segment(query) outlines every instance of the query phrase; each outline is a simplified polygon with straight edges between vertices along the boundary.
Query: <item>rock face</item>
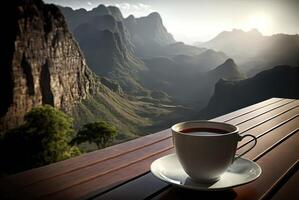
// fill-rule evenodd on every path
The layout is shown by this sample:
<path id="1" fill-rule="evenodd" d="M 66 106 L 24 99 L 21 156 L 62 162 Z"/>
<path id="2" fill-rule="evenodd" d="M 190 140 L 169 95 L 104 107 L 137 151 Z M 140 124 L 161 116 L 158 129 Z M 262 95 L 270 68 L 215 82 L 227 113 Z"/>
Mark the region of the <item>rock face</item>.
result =
<path id="1" fill-rule="evenodd" d="M 67 20 L 68 25 L 70 30 L 72 31 L 79 25 L 85 23 L 89 21 L 96 16 L 110 15 L 115 17 L 114 18 L 118 21 L 122 21 L 123 17 L 120 11 L 117 7 L 111 6 L 107 7 L 103 5 L 99 5 L 99 6 L 89 11 L 88 11 L 84 9 L 73 10 L 72 8 L 68 7 L 64 7 L 58 6 Z"/>
<path id="2" fill-rule="evenodd" d="M 88 96 L 94 86 L 94 79 L 93 75 L 87 66 L 84 58 L 77 44 L 68 30 L 63 16 L 57 7 L 53 5 L 46 5 L 40 0 L 17 0 L 2 7 L 2 13 L 9 13 L 10 16 L 1 16 L 2 24 L 5 28 L 1 31 L 0 40 L 1 59 L 0 78 L 0 102 L 1 106 L 0 113 L 0 131 L 18 125 L 22 122 L 24 114 L 30 110 L 34 106 L 45 104 L 49 104 L 69 113 L 75 104 Z"/>
<path id="3" fill-rule="evenodd" d="M 149 55 L 155 55 L 155 51 L 160 48 L 170 44 L 175 43 L 175 41 L 173 37 L 167 30 L 164 26 L 161 17 L 158 12 L 154 12 L 145 17 L 136 18 L 132 15 L 125 19 L 124 18 L 124 23 L 130 33 L 132 41 L 135 46 L 137 55 L 142 57 L 146 57 Z"/>
<path id="4" fill-rule="evenodd" d="M 233 59 L 229 58 L 222 64 L 213 70 L 208 73 L 209 78 L 216 79 L 216 81 L 217 81 L 222 78 L 222 79 L 231 80 L 239 80 L 244 78 L 244 77 L 240 71 L 239 67 L 236 64 Z"/>
<path id="5" fill-rule="evenodd" d="M 74 10 L 70 8 L 59 7 L 66 17 L 69 27 L 72 28 L 74 35 L 86 57 L 88 64 L 96 74 L 107 77 L 118 82 L 124 91 L 131 94 L 143 93 L 145 89 L 140 85 L 135 77 L 137 73 L 145 68 L 144 63 L 134 55 L 134 44 L 131 42 L 130 35 L 123 22 L 122 15 L 117 7 L 106 7 L 103 5 L 99 5 L 98 7 L 90 11 Z"/>
<path id="6" fill-rule="evenodd" d="M 299 92 L 298 88 L 299 82 L 299 67 L 282 66 L 278 66 L 268 70 L 262 72 L 251 78 L 240 81 L 226 81 L 222 80 L 218 81 L 215 87 L 215 92 L 210 101 L 208 105 L 200 114 L 206 118 L 210 118 L 227 113 L 258 102 L 274 97 L 286 98 L 290 98 L 299 99 Z"/>

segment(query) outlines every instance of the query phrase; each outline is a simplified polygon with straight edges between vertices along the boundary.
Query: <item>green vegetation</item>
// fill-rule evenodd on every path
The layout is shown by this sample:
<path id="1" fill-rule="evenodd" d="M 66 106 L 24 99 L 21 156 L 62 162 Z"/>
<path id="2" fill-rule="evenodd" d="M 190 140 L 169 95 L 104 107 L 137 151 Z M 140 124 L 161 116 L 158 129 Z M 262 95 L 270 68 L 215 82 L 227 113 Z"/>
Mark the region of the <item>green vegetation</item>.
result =
<path id="1" fill-rule="evenodd" d="M 73 140 L 72 143 L 78 145 L 84 143 L 84 142 L 95 143 L 99 149 L 107 146 L 112 143 L 112 142 L 115 138 L 117 134 L 117 129 L 114 127 L 103 121 L 97 121 L 99 122 L 89 123 L 84 125 L 79 131 L 77 135 Z"/>
<path id="2" fill-rule="evenodd" d="M 80 154 L 79 148 L 68 144 L 74 136 L 74 131 L 72 127 L 72 118 L 71 118 L 62 112 L 48 105 L 43 106 L 34 108 L 25 115 L 25 123 L 17 128 L 9 130 L 2 138 L 0 147 L 1 149 L 1 169 L 7 173 L 11 173 L 21 171 L 66 159 Z"/>
<path id="3" fill-rule="evenodd" d="M 165 128 L 169 123 L 161 120 L 164 116 L 174 111 L 175 109 L 166 107 L 163 105 L 140 101 L 136 98 L 130 100 L 124 96 L 116 95 L 107 91 L 106 87 L 98 88 L 100 92 L 93 96 L 88 98 L 77 105 L 71 114 L 75 120 L 62 112 L 48 105 L 37 107 L 27 113 L 24 120 L 24 124 L 14 129 L 7 131 L 0 140 L 0 172 L 6 174 L 13 173 L 67 159 L 80 154 L 82 152 L 87 152 L 138 137 Z M 150 125 L 154 123 L 158 124 L 154 128 Z M 109 119 L 109 124 L 103 121 Z M 172 117 L 168 119 L 172 122 Z"/>
<path id="4" fill-rule="evenodd" d="M 74 144 L 80 144 L 83 142 L 95 143 L 99 148 L 103 148 L 112 143 L 117 133 L 116 128 L 103 121 L 86 124 L 80 130 L 76 137 L 73 125 L 73 119 L 67 115 L 49 105 L 36 107 L 26 114 L 24 119 L 25 121 L 23 125 L 8 131 L 4 134 L 0 141 L 0 167 L 1 173 L 7 174 L 14 173 L 48 164 L 70 158 L 81 154 L 81 150 Z"/>

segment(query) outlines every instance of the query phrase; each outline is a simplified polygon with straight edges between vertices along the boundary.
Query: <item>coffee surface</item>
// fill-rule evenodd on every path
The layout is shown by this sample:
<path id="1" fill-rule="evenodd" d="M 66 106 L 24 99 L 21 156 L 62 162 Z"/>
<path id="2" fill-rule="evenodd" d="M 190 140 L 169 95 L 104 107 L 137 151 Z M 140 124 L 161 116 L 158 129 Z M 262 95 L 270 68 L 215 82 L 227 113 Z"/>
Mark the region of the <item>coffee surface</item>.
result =
<path id="1" fill-rule="evenodd" d="M 225 134 L 230 132 L 227 131 L 222 129 L 208 128 L 186 128 L 188 129 L 184 129 L 179 132 L 195 135 L 200 135 L 211 136 L 221 134 Z"/>

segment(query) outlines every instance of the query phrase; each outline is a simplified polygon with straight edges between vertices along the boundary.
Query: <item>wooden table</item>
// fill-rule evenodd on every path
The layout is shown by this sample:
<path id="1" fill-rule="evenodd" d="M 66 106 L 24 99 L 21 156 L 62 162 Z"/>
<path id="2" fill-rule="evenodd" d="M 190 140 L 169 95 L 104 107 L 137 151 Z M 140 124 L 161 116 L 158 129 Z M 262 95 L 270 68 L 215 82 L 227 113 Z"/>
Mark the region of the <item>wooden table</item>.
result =
<path id="1" fill-rule="evenodd" d="M 273 98 L 214 119 L 212 120 L 230 123 L 239 126 L 241 134 L 248 133 L 255 135 L 258 139 L 258 145 L 244 157 L 253 160 L 259 164 L 263 171 L 261 176 L 254 182 L 229 190 L 217 192 L 204 192 L 181 189 L 168 184 L 157 179 L 149 172 L 150 165 L 155 159 L 174 152 L 170 129 L 101 150 L 89 153 L 78 157 L 31 170 L 0 179 L 0 199 L 6 198 L 21 199 L 107 199 L 111 200 L 118 199 L 226 199 L 299 199 L 299 160 L 299 116 L 299 100 Z M 244 145 L 248 143 L 250 139 L 244 140 L 239 144 L 238 153 L 245 149 Z"/>

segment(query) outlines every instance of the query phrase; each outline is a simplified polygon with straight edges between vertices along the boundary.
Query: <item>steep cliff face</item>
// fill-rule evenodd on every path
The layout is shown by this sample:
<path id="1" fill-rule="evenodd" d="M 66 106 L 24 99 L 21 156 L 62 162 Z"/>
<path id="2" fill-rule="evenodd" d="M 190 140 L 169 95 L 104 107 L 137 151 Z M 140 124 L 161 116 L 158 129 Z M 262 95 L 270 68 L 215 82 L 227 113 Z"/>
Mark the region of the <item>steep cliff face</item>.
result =
<path id="1" fill-rule="evenodd" d="M 250 105 L 273 97 L 288 98 L 299 99 L 299 92 L 298 88 L 299 82 L 299 67 L 281 66 L 277 66 L 269 70 L 264 71 L 251 78 L 239 81 L 231 81 L 219 80 L 215 86 L 215 91 L 213 96 L 212 96 L 208 105 L 205 109 L 201 111 L 201 115 L 206 118 L 210 118 L 224 114 Z"/>
<path id="2" fill-rule="evenodd" d="M 74 35 L 86 57 L 88 64 L 94 72 L 98 75 L 104 76 L 117 81 L 125 92 L 131 94 L 142 94 L 146 91 L 140 84 L 137 79 L 137 73 L 145 68 L 144 63 L 134 55 L 134 46 L 131 40 L 130 35 L 122 20 L 123 20 L 121 13 L 117 7 L 107 7 L 103 5 L 99 5 L 99 6 L 90 11 L 76 10 L 65 7 L 59 7 L 65 16 L 69 26 L 72 30 Z"/>
<path id="3" fill-rule="evenodd" d="M 0 7 L 0 22 L 4 28 L 0 33 L 0 134 L 3 134 L 7 129 L 15 127 L 22 123 L 24 115 L 33 107 L 45 104 L 49 104 L 71 115 L 74 119 L 74 124 L 75 128 L 80 128 L 83 124 L 99 120 L 104 120 L 116 126 L 119 132 L 117 139 L 121 141 L 129 138 L 136 137 L 136 134 L 145 134 L 161 126 L 158 122 L 164 121 L 160 118 L 165 114 L 169 115 L 170 109 L 156 106 L 151 103 L 139 101 L 135 97 L 130 98 L 124 94 L 118 83 L 106 78 L 96 76 L 90 71 L 80 50 L 72 35 L 68 30 L 64 18 L 57 7 L 53 5 L 46 5 L 40 0 L 18 0 L 7 2 L 6 6 Z M 154 119 L 158 126 L 147 128 L 154 123 Z M 153 116 L 156 118 L 152 119 L 147 116 Z"/>
<path id="4" fill-rule="evenodd" d="M 109 15 L 113 16 L 117 21 L 122 21 L 123 19 L 122 13 L 120 12 L 119 8 L 112 6 L 111 6 L 100 5 L 96 7 L 89 11 L 86 10 L 82 8 L 77 10 L 73 10 L 72 8 L 68 7 L 66 7 L 58 6 L 67 20 L 67 21 L 70 31 L 73 31 L 77 26 L 81 24 L 86 23 L 96 16 L 100 16 Z"/>
<path id="5" fill-rule="evenodd" d="M 88 68 L 80 50 L 77 44 L 73 39 L 72 35 L 67 31 L 67 27 L 63 16 L 57 7 L 53 5 L 45 5 L 39 0 L 18 0 L 13 2 L 9 2 L 7 6 L 3 6 L 0 13 L 9 13 L 10 16 L 1 16 L 2 25 L 5 27 L 1 32 L 0 41 L 1 58 L 0 87 L 0 102 L 1 106 L 0 113 L 0 130 L 2 130 L 13 127 L 21 123 L 24 115 L 27 112 L 34 106 L 44 104 L 49 104 L 67 112 L 70 112 L 75 104 L 81 100 L 86 98 L 94 85 L 94 80 L 93 75 Z"/>
<path id="6" fill-rule="evenodd" d="M 128 29 L 130 33 L 132 42 L 135 46 L 137 55 L 144 58 L 154 55 L 156 55 L 155 51 L 160 48 L 170 44 L 175 43 L 175 41 L 173 37 L 167 30 L 164 26 L 161 17 L 158 12 L 154 12 L 145 17 L 137 18 L 131 15 L 123 21 L 125 25 Z"/>

